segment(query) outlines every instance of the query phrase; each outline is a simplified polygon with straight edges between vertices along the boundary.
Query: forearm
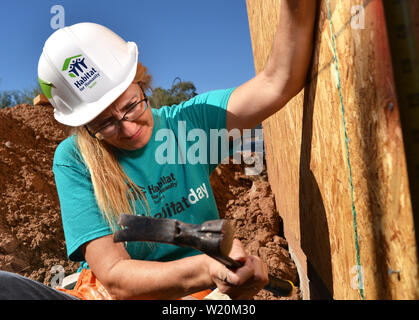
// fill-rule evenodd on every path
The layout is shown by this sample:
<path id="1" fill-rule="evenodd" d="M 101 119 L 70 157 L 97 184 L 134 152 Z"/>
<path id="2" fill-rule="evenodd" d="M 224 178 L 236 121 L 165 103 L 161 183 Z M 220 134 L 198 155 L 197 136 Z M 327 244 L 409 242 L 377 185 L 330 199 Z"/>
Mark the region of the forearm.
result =
<path id="1" fill-rule="evenodd" d="M 317 0 L 281 0 L 280 19 L 270 56 L 263 71 L 259 72 L 256 76 L 236 89 L 230 98 L 227 110 L 227 129 L 232 130 L 233 128 L 244 129 L 252 128 L 278 111 L 301 90 L 304 85 L 313 50 L 313 31 Z"/>
<path id="2" fill-rule="evenodd" d="M 266 64 L 263 72 L 265 77 L 282 89 L 295 94 L 303 87 L 312 54 L 313 38 L 313 29 L 315 17 L 317 0 L 281 0 L 280 17 L 276 36 L 274 40 L 270 56 Z M 287 88 L 282 88 L 286 85 Z"/>
<path id="3" fill-rule="evenodd" d="M 214 286 L 206 268 L 208 256 L 202 255 L 195 256 L 169 262 L 142 261 L 136 260 L 122 260 L 115 264 L 109 272 L 108 278 L 109 280 L 106 286 L 112 295 L 119 299 L 176 299 Z"/>

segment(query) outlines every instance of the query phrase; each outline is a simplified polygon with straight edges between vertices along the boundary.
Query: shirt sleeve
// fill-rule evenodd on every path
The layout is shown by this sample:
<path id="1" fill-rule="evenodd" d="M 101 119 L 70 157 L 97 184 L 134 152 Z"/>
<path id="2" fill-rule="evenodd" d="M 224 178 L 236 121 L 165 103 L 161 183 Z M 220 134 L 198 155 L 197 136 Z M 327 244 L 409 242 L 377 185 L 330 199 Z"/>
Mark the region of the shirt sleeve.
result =
<path id="1" fill-rule="evenodd" d="M 207 161 L 209 174 L 213 171 L 222 160 L 233 154 L 235 150 L 233 147 L 236 144 L 225 144 L 225 137 L 229 134 L 226 129 L 227 111 L 228 102 L 231 95 L 235 88 L 216 90 L 201 94 L 189 100 L 165 109 L 167 118 L 172 120 L 181 121 L 186 121 L 189 130 L 199 128 L 204 130 L 207 139 Z M 177 127 L 176 123 L 173 127 Z"/>
<path id="2" fill-rule="evenodd" d="M 54 159 L 53 170 L 60 203 L 62 220 L 66 244 L 68 258 L 73 261 L 83 261 L 84 258 L 79 247 L 89 241 L 112 233 L 112 230 L 103 217 L 101 212 L 98 208 L 90 176 L 82 166 L 77 166 L 69 163 L 69 157 L 65 158 L 67 162 L 61 161 L 65 152 L 64 147 L 58 146 Z"/>

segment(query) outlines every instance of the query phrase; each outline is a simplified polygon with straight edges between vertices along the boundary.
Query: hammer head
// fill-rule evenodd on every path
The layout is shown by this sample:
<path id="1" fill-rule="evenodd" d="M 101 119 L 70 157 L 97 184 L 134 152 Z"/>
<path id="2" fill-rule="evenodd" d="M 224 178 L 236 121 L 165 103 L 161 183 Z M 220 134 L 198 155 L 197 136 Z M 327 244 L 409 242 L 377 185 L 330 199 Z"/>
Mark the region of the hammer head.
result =
<path id="1" fill-rule="evenodd" d="M 192 247 L 208 255 L 222 263 L 227 267 L 232 269 L 241 267 L 242 263 L 234 260 L 228 257 L 232 246 L 233 236 L 233 231 L 227 220 L 215 220 L 207 221 L 200 225 L 183 223 L 175 219 L 157 218 L 121 214 L 119 218 L 118 223 L 123 229 L 114 233 L 114 242 L 138 241 L 157 242 Z M 270 275 L 270 284 L 264 288 L 280 296 L 286 296 L 292 293 L 294 286 L 290 281 L 275 278 Z"/>
<path id="2" fill-rule="evenodd" d="M 187 246 L 192 247 L 210 256 L 224 264 L 230 267 L 238 267 L 241 265 L 228 258 L 232 245 L 233 237 L 233 231 L 228 221 L 224 219 L 207 221 L 202 224 L 187 224 L 174 219 L 158 218 L 121 214 L 117 223 L 124 229 L 115 232 L 114 237 L 114 242 L 137 241 L 158 242 L 171 244 L 181 246 Z"/>

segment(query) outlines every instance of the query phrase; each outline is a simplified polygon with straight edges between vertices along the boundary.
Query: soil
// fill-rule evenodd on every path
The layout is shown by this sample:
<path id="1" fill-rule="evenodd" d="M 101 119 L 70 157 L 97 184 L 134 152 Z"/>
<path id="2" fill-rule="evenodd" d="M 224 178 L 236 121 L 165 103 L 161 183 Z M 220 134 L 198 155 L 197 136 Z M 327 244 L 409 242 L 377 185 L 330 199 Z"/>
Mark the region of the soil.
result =
<path id="1" fill-rule="evenodd" d="M 20 105 L 0 110 L 0 190 L 1 194 L 0 203 L 0 270 L 14 272 L 49 285 L 52 277 L 55 273 L 51 272 L 52 267 L 56 265 L 64 266 L 65 274 L 70 274 L 76 271 L 79 264 L 71 262 L 67 259 L 58 198 L 52 168 L 53 158 L 56 147 L 66 136 L 65 128 L 59 125 L 53 117 L 52 107 L 35 107 L 28 105 Z"/>
<path id="2" fill-rule="evenodd" d="M 54 152 L 58 144 L 68 136 L 66 128 L 54 120 L 52 106 L 20 105 L 0 110 L 0 194 L 0 270 L 17 273 L 50 286 L 55 266 L 62 266 L 66 275 L 76 272 L 80 264 L 67 260 L 58 198 L 52 168 Z M 244 165 L 232 164 L 219 165 L 210 178 L 221 217 L 230 220 L 235 230 L 235 236 L 242 241 L 248 253 L 260 256 L 268 265 L 270 273 L 275 276 L 293 281 L 298 284 L 298 277 L 295 265 L 291 259 L 287 247 L 287 242 L 281 235 L 281 220 L 276 210 L 273 196 L 267 178 L 265 169 L 259 176 L 248 176 L 244 174 Z M 263 290 L 254 298 L 267 300 L 286 299 L 301 299 L 298 287 L 293 296 L 286 298 L 276 298 L 269 292 Z"/>
<path id="3" fill-rule="evenodd" d="M 270 274 L 278 278 L 289 280 L 298 285 L 298 275 L 296 267 L 289 254 L 287 242 L 282 234 L 282 221 L 276 209 L 273 195 L 268 180 L 266 167 L 260 175 L 246 175 L 244 160 L 241 164 L 222 164 L 217 167 L 210 178 L 213 191 L 216 199 L 220 217 L 229 220 L 235 231 L 235 237 L 243 243 L 247 253 L 258 256 L 267 263 Z M 253 299 L 258 300 L 301 300 L 300 290 L 297 286 L 294 294 L 289 297 L 276 297 L 271 293 L 265 290 L 260 291 Z"/>

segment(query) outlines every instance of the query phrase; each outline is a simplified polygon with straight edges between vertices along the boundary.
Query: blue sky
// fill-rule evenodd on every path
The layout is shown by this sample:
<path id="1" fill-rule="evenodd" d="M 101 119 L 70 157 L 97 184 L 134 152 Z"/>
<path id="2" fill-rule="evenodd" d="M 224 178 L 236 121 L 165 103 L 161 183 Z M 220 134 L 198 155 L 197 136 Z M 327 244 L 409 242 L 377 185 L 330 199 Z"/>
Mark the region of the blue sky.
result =
<path id="1" fill-rule="evenodd" d="M 53 31 L 50 22 L 54 15 L 50 12 L 53 5 L 62 5 L 65 10 L 65 26 L 88 21 L 105 25 L 126 40 L 136 42 L 139 47 L 139 59 L 149 70 L 153 76 L 153 85 L 169 88 L 176 76 L 185 81 L 193 81 L 199 94 L 211 90 L 238 86 L 253 77 L 255 73 L 245 0 L 131 0 L 110 1 L 84 0 L 51 1 L 47 0 L 32 1 L 26 0 L 13 1 L 1 1 L 0 10 L 0 90 L 24 89 L 35 85 L 37 77 L 37 66 L 44 42 Z"/>

